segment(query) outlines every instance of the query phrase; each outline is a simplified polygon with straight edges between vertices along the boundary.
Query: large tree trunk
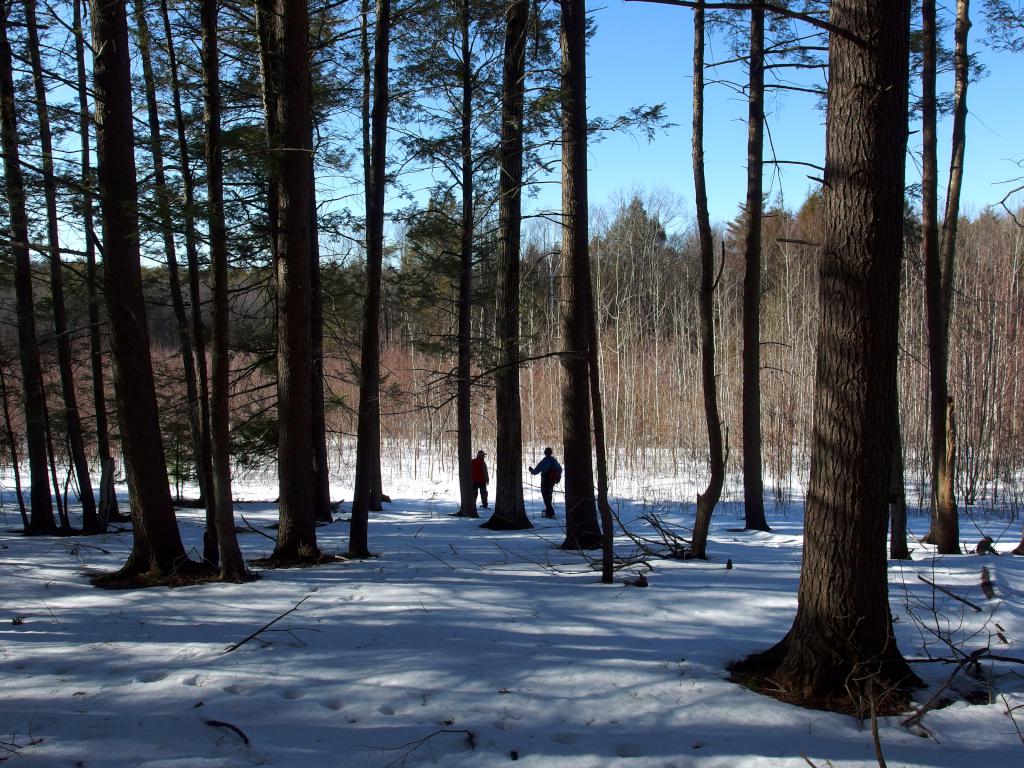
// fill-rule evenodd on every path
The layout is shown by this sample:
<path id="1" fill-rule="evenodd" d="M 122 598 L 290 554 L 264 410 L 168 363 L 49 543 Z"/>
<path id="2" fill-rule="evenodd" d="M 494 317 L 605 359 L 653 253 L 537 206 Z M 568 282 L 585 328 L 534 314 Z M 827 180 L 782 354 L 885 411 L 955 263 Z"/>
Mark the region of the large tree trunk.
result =
<path id="1" fill-rule="evenodd" d="M 228 260 L 223 188 L 223 155 L 221 145 L 221 113 L 219 53 L 217 24 L 218 16 L 218 0 L 203 0 L 201 9 L 203 37 L 202 47 L 206 145 L 209 245 L 213 282 L 211 413 L 213 488 L 212 500 L 216 511 L 216 534 L 221 578 L 226 581 L 242 582 L 248 576 L 237 540 L 233 516 L 229 430 L 230 416 L 230 352 Z"/>
<path id="2" fill-rule="evenodd" d="M 105 530 L 107 521 L 125 521 L 130 519 L 118 512 L 113 480 L 114 466 L 109 441 L 101 327 L 101 314 L 98 287 L 99 278 L 96 260 L 96 237 L 94 231 L 90 128 L 92 117 L 89 109 L 85 59 L 85 35 L 81 0 L 73 0 L 73 26 L 75 30 L 76 63 L 79 106 L 79 126 L 84 237 L 85 245 L 89 327 L 90 357 L 95 415 L 97 448 L 101 466 L 101 473 L 98 515 L 100 528 Z"/>
<path id="3" fill-rule="evenodd" d="M 366 175 L 366 269 L 367 285 L 363 317 L 355 487 L 351 519 L 349 554 L 358 557 L 368 556 L 368 513 L 373 508 L 375 485 L 380 479 L 380 419 L 379 400 L 380 336 L 379 332 L 383 243 L 387 122 L 389 105 L 388 62 L 390 43 L 390 0 L 377 0 L 374 42 L 373 103 L 369 126 L 369 171 Z"/>
<path id="4" fill-rule="evenodd" d="M 85 533 L 98 533 L 100 527 L 83 440 L 81 421 L 72 367 L 71 339 L 64 296 L 63 263 L 61 258 L 56 183 L 54 172 L 52 138 L 38 35 L 35 8 L 36 0 L 24 0 L 31 66 L 34 81 L 40 145 L 42 152 L 41 167 L 47 218 L 47 241 L 49 249 L 51 296 L 59 373 L 60 377 L 68 442 L 79 490 L 79 496 L 83 514 L 82 526 Z"/>
<path id="5" fill-rule="evenodd" d="M 763 198 L 763 174 L 762 169 L 764 122 L 764 9 L 751 9 L 750 34 L 748 103 L 747 186 L 745 218 L 745 271 L 743 285 L 742 415 L 744 504 L 745 528 L 764 531 L 770 530 L 765 518 L 763 494 L 761 414 L 760 403 L 760 305 L 761 233 Z"/>
<path id="6" fill-rule="evenodd" d="M 92 0 L 94 63 L 99 180 L 104 232 L 104 285 L 107 302 L 118 414 L 131 506 L 134 538 L 133 549 L 119 576 L 130 577 L 144 574 L 157 578 L 170 576 L 187 561 L 174 516 L 159 423 L 141 278 L 137 205 L 138 201 L 134 148 L 130 61 L 125 3 L 121 1 Z"/>
<path id="7" fill-rule="evenodd" d="M 362 74 L 362 90 L 360 106 L 362 149 L 362 190 L 368 202 L 372 196 L 374 184 L 373 144 L 373 112 L 371 108 L 371 100 L 373 96 L 374 73 L 372 67 L 370 45 L 370 0 L 362 0 L 359 4 L 359 52 Z M 370 512 L 381 512 L 384 495 L 381 478 L 381 423 L 380 400 L 378 399 L 375 408 L 376 412 L 371 418 L 372 423 L 367 428 L 369 450 L 370 482 Z M 383 126 L 387 126 L 386 119 Z M 369 210 L 369 203 L 365 207 Z M 367 220 L 369 225 L 369 213 Z"/>
<path id="8" fill-rule="evenodd" d="M 903 238 L 910 0 L 833 0 L 830 22 L 870 45 L 836 34 L 831 35 L 824 199 L 826 223 L 820 266 L 818 355 L 815 385 L 813 445 L 805 519 L 805 543 L 796 617 L 786 637 L 772 649 L 733 665 L 740 678 L 769 681 L 791 702 L 861 714 L 902 710 L 906 689 L 917 681 L 895 644 L 888 598 L 885 541 L 892 441 L 876 439 L 891 429 L 898 328 L 899 275 Z"/>
<path id="9" fill-rule="evenodd" d="M 47 472 L 46 425 L 44 410 L 44 392 L 36 334 L 25 192 L 18 147 L 17 121 L 11 47 L 7 36 L 10 8 L 7 0 L 0 0 L 0 140 L 2 144 L 5 185 L 11 228 L 19 351 L 24 392 L 27 449 L 30 467 L 30 515 L 29 534 L 48 534 L 57 532 Z"/>
<path id="10" fill-rule="evenodd" d="M 166 44 L 173 110 L 176 128 L 180 173 L 184 199 L 182 214 L 191 309 L 191 331 L 196 365 L 202 450 L 198 463 L 201 472 L 200 489 L 205 494 L 207 488 L 213 489 L 212 445 L 210 403 L 206 346 L 206 337 L 203 320 L 198 241 L 195 219 L 197 209 L 194 178 L 192 174 L 186 124 L 182 109 L 179 71 L 168 9 L 167 0 L 159 0 Z M 211 533 L 216 531 L 216 518 L 215 500 L 211 495 L 203 498 L 206 508 L 206 529 L 208 533 L 204 538 L 204 557 L 212 562 L 217 558 L 217 542 Z"/>
<path id="11" fill-rule="evenodd" d="M 495 375 L 496 437 L 496 478 L 493 515 L 482 527 L 498 530 L 520 530 L 532 527 L 525 509 L 522 479 L 522 421 L 520 387 L 519 313 L 521 198 L 523 170 L 523 124 L 525 76 L 525 55 L 529 14 L 529 0 L 509 0 L 506 10 L 502 96 L 496 289 L 496 342 L 498 349 L 498 368 Z"/>
<path id="12" fill-rule="evenodd" d="M 561 0 L 562 169 L 562 262 L 564 271 L 562 320 L 564 340 L 562 393 L 566 534 L 562 549 L 590 549 L 602 546 L 594 495 L 591 431 L 591 396 L 588 368 L 590 337 L 589 329 L 592 315 L 588 229 L 586 92 L 585 54 L 586 50 L 585 3 L 581 0 Z"/>
<path id="13" fill-rule="evenodd" d="M 473 202 L 473 153 L 472 134 L 473 78 L 470 43 L 470 0 L 462 0 L 457 4 L 460 15 L 461 57 L 461 94 L 462 98 L 460 122 L 461 190 L 462 194 L 458 310 L 457 413 L 457 459 L 460 493 L 459 516 L 477 518 L 476 493 L 472 478 L 471 461 L 473 454 L 471 423 L 471 330 L 474 215 Z"/>
<path id="14" fill-rule="evenodd" d="M 704 493 L 697 496 L 696 511 L 691 547 L 692 557 L 706 560 L 706 546 L 712 514 L 719 499 L 724 482 L 724 458 L 721 419 L 719 414 L 715 373 L 714 318 L 713 304 L 714 290 L 714 251 L 705 180 L 703 136 L 704 132 L 704 8 L 699 6 L 694 13 L 692 154 L 701 267 L 699 302 L 701 345 L 701 366 L 703 397 L 709 449 L 710 478 Z"/>
<path id="15" fill-rule="evenodd" d="M 924 43 L 922 77 L 922 210 L 929 352 L 933 511 L 931 528 L 925 540 L 935 544 L 940 554 L 960 553 L 958 514 L 954 489 L 955 471 L 955 441 L 951 439 L 947 415 L 953 412 L 948 383 L 949 326 L 952 309 L 952 289 L 955 271 L 956 238 L 965 146 L 966 100 L 969 71 L 967 36 L 970 26 L 968 0 L 958 0 L 954 53 L 955 76 L 951 162 L 945 212 L 940 239 L 937 211 L 937 189 L 938 185 L 936 119 L 936 29 L 934 0 L 922 0 L 922 35 Z"/>
<path id="16" fill-rule="evenodd" d="M 940 327 L 941 297 L 941 273 L 939 252 L 938 195 L 936 70 L 937 44 L 936 11 L 935 0 L 921 0 L 922 31 L 922 90 L 921 101 L 922 125 L 922 241 L 926 294 L 926 305 L 929 340 L 929 372 L 932 505 L 929 531 L 923 540 L 927 543 L 935 543 L 938 531 L 937 481 L 944 452 L 941 448 L 945 439 L 945 405 L 947 385 L 946 368 L 942 361 L 937 333 Z"/>
<path id="17" fill-rule="evenodd" d="M 276 267 L 278 319 L 278 418 L 279 524 L 277 545 L 270 561 L 280 564 L 317 561 L 320 557 L 315 534 L 313 498 L 312 388 L 310 246 L 310 199 L 313 149 L 308 146 L 311 131 L 309 51 L 308 46 L 309 24 L 307 6 L 303 0 L 276 0 L 273 17 L 280 60 L 278 71 L 282 79 L 276 89 L 280 144 L 272 147 L 279 181 L 279 233 Z"/>
<path id="18" fill-rule="evenodd" d="M 323 366 L 323 316 L 315 177 L 311 167 L 309 184 L 310 224 L 310 313 L 312 373 L 311 386 L 311 433 L 313 456 L 313 514 L 315 522 L 331 522 L 329 466 L 326 439 L 325 396 Z M 279 146 L 279 133 L 277 111 L 277 91 L 280 78 L 278 43 L 273 31 L 273 0 L 256 0 L 256 14 L 263 85 L 265 128 L 268 147 Z M 277 177 L 277 163 L 272 160 L 267 167 L 267 207 L 268 229 L 272 255 L 276 258 L 279 229 L 279 181 Z M 313 147 L 312 121 L 307 145 Z"/>
<path id="19" fill-rule="evenodd" d="M 939 347 L 938 356 L 933 355 L 931 362 L 941 365 L 937 375 L 942 377 L 941 392 L 933 388 L 933 397 L 945 394 L 945 398 L 938 401 L 938 407 L 946 412 L 940 446 L 937 435 L 933 435 L 934 444 L 940 451 L 935 471 L 936 543 L 939 554 L 960 554 L 958 513 L 954 487 L 956 468 L 956 440 L 953 422 L 953 401 L 948 392 L 948 350 L 955 270 L 959 208 L 964 169 L 968 85 L 970 64 L 967 50 L 968 34 L 971 24 L 969 17 L 969 0 L 957 0 L 954 60 L 955 76 L 950 170 L 941 236 L 940 310 L 936 325 L 937 336 L 930 336 L 932 345 Z"/>
<path id="20" fill-rule="evenodd" d="M 168 271 L 168 283 L 177 330 L 185 380 L 187 412 L 197 477 L 202 498 L 206 504 L 216 506 L 211 474 L 203 468 L 209 461 L 203 442 L 199 394 L 196 378 L 196 365 L 188 316 L 181 287 L 174 233 L 174 228 L 166 178 L 155 78 L 151 61 L 150 34 L 144 1 L 136 0 L 134 7 L 139 51 L 142 65 L 146 95 L 148 122 L 158 216 Z M 218 564 L 215 530 L 208 528 L 204 541 L 204 558 L 214 565 Z"/>

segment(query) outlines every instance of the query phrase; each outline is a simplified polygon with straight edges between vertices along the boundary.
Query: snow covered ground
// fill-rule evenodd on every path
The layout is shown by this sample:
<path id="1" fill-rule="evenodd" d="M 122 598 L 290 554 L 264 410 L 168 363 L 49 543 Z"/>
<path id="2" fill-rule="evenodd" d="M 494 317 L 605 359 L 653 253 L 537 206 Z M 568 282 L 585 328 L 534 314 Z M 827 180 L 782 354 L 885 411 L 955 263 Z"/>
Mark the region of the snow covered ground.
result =
<path id="1" fill-rule="evenodd" d="M 541 520 L 539 497 L 529 499 L 535 530 L 515 533 L 484 532 L 473 520 L 454 518 L 455 483 L 421 480 L 388 486 L 394 501 L 371 521 L 370 541 L 379 558 L 299 570 L 265 571 L 256 583 L 129 591 L 98 591 L 85 577 L 121 566 L 131 545 L 130 533 L 71 539 L 21 537 L 17 513 L 6 503 L 0 547 L 0 758 L 15 766 L 210 768 L 242 766 L 478 766 L 694 768 L 780 766 L 855 766 L 877 766 L 869 727 L 849 717 L 803 709 L 754 694 L 727 681 L 724 664 L 779 640 L 793 620 L 803 522 L 799 507 L 769 508 L 770 535 L 732 531 L 742 523 L 738 504 L 720 506 L 712 527 L 709 562 L 652 561 L 648 589 L 624 585 L 639 569 L 619 571 L 615 585 L 604 586 L 580 556 L 560 551 L 562 509 L 556 521 Z M 992 654 L 1021 658 L 1024 629 L 1024 557 L 934 557 L 918 544 L 913 562 L 890 567 L 892 603 L 901 650 L 914 659 L 951 656 L 932 629 L 968 651 L 991 644 Z M 882 747 L 889 766 L 1024 766 L 1024 665 L 985 662 L 986 681 L 963 677 L 950 693 L 957 701 L 924 717 L 924 730 L 903 728 L 896 717 L 880 721 Z M 655 505 L 675 525 L 684 520 L 679 505 L 652 497 L 618 500 L 623 520 Z M 263 531 L 277 519 L 273 502 L 240 502 L 235 510 Z M 348 525 L 337 523 L 317 530 L 321 547 L 328 552 L 345 551 Z M 202 520 L 197 510 L 180 510 L 179 523 L 188 548 L 200 547 Z M 933 688 L 918 695 L 925 702 L 952 669 L 935 661 L 914 666 Z M 254 559 L 271 551 L 272 541 L 250 531 L 239 535 L 246 556 Z M 997 596 L 986 600 L 980 585 L 982 566 L 988 568 Z M 928 587 L 918 575 L 948 588 L 981 611 Z M 224 652 L 293 607 L 294 611 L 232 652 Z M 274 499 L 273 489 L 245 488 L 239 497 Z M 1019 531 L 1014 524 L 997 546 L 1009 550 Z M 928 521 L 915 515 L 911 524 L 919 535 Z M 633 546 L 621 537 L 616 548 L 627 555 Z M 991 703 L 968 705 L 962 694 Z M 996 536 L 1007 523 L 992 520 Z"/>

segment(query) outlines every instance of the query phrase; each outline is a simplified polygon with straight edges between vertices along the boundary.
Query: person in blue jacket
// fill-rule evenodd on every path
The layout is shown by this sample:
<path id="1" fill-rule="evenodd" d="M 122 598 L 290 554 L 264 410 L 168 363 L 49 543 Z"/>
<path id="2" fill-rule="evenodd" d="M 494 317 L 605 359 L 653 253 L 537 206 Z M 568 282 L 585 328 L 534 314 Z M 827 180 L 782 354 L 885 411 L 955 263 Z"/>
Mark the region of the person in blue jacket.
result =
<path id="1" fill-rule="evenodd" d="M 545 457 L 534 467 L 528 467 L 532 475 L 541 475 L 541 492 L 545 505 L 544 518 L 554 518 L 555 514 L 552 502 L 552 495 L 554 487 L 561 479 L 562 467 L 553 455 L 553 449 L 547 446 L 544 450 Z"/>

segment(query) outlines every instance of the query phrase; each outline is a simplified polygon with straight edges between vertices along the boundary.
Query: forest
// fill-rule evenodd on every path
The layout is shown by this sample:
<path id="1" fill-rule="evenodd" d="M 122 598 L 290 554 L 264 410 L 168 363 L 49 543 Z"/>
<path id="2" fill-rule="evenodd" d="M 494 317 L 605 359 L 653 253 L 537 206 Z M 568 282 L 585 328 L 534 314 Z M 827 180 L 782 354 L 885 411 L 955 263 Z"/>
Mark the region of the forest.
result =
<path id="1" fill-rule="evenodd" d="M 165 669 L 138 667 L 132 683 L 202 687 L 223 644 L 255 666 L 220 690 L 298 701 L 323 684 L 321 708 L 337 714 L 388 657 L 359 658 L 351 649 L 424 636 L 430 691 L 405 667 L 391 681 L 423 706 L 449 689 L 451 711 L 478 705 L 441 628 L 472 646 L 499 644 L 502 661 L 473 660 L 480 679 L 525 662 L 518 638 L 506 647 L 501 603 L 566 653 L 623 667 L 582 678 L 574 718 L 634 674 L 638 690 L 659 690 L 624 638 L 767 722 L 797 705 L 827 712 L 835 731 L 808 757 L 782 736 L 741 753 L 670 741 L 659 764 L 885 764 L 884 750 L 905 748 L 904 765 L 962 765 L 978 759 L 956 706 L 989 705 L 984 727 L 1008 761 L 1024 744 L 1020 679 L 1024 537 L 1024 175 L 982 211 L 962 204 L 972 89 L 987 73 L 978 49 L 1024 51 L 1024 7 L 1013 0 L 769 0 L 634 0 L 672 8 L 692 43 L 686 107 L 638 103 L 615 115 L 588 109 L 588 52 L 597 14 L 581 0 L 194 0 L 0 0 L 0 140 L 3 156 L 0 364 L 3 607 L 12 617 L 0 650 L 29 670 L 57 635 L 25 640 L 52 583 L 65 601 L 48 615 L 72 641 L 121 644 L 132 659 L 153 652 L 119 626 L 118 595 L 159 594 L 145 618 L 178 653 Z M 332 736 L 345 764 L 495 764 L 522 756 L 533 765 L 653 765 L 664 709 L 641 703 L 636 734 L 613 736 L 631 703 L 615 698 L 594 752 L 564 718 L 550 755 L 532 741 L 547 732 L 541 705 L 517 718 L 503 707 L 489 734 L 440 708 L 359 757 L 357 736 Z M 302 753 L 265 721 L 263 758 L 237 720 L 204 719 L 218 740 L 181 752 L 149 721 L 133 747 L 108 735 L 94 753 L 56 717 L 35 737 L 15 691 L 0 700 L 0 756 L 41 764 L 180 765 L 209 756 L 217 765 L 300 764 Z M 673 190 L 636 184 L 607 201 L 587 195 L 594 147 L 610 134 L 653 143 L 675 122 L 688 124 L 692 175 Z M 706 160 L 708 97 L 724 87 L 745 104 L 745 196 L 731 220 L 713 221 L 708 199 L 720 189 Z M 818 102 L 806 119 L 825 123 L 824 155 L 808 163 L 775 155 L 771 106 L 791 92 Z M 72 663 L 21 675 L 39 712 L 50 694 L 90 697 L 98 679 L 70 681 Z M 786 165 L 799 165 L 815 185 L 796 206 L 771 193 L 769 179 Z M 308 610 L 337 678 L 303 666 L 309 627 L 275 623 Z M 747 634 L 713 607 L 720 600 L 763 621 Z M 587 586 L 653 596 L 615 610 Z M 137 691 L 110 692 L 98 711 L 120 719 Z M 592 623 L 586 605 L 615 616 L 621 648 Z M 195 634 L 171 629 L 188 593 L 195 595 Z M 446 618 L 400 621 L 388 612 L 415 603 Z M 687 721 L 730 743 L 730 717 Z M 531 722 L 528 748 L 505 739 L 523 717 Z M 357 635 L 372 620 L 396 627 L 386 638 Z M 393 716 L 404 705 L 368 694 L 378 714 Z M 943 755 L 939 733 L 966 751 Z M 362 583 L 376 592 L 361 618 Z M 283 668 L 300 684 L 267 681 Z M 723 566 L 737 587 L 718 584 Z M 544 189 L 561 192 L 551 211 Z"/>

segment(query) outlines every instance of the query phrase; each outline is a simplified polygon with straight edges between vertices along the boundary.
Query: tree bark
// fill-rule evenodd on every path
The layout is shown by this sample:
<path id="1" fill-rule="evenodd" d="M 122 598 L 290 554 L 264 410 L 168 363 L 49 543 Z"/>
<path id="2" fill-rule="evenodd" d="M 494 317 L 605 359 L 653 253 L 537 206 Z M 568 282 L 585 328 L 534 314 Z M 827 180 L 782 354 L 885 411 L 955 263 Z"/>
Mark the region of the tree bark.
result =
<path id="1" fill-rule="evenodd" d="M 761 234 L 763 199 L 763 176 L 762 169 L 764 122 L 764 9 L 751 8 L 748 104 L 747 183 L 745 219 L 745 269 L 743 285 L 743 343 L 742 362 L 743 380 L 742 403 L 744 501 L 745 529 L 765 531 L 770 530 L 765 517 L 763 493 L 762 444 L 760 393 L 760 310 Z"/>
<path id="2" fill-rule="evenodd" d="M 178 64 L 166 0 L 159 0 L 165 38 L 178 148 L 180 172 L 184 197 L 182 215 L 191 308 L 191 335 L 194 346 L 202 438 L 202 455 L 199 463 L 205 478 L 199 482 L 201 490 L 213 487 L 212 446 L 210 400 L 206 344 L 202 306 L 203 300 L 201 286 L 197 231 L 195 221 L 197 206 L 195 198 L 195 183 L 191 168 L 187 131 L 181 103 L 181 89 Z M 204 499 L 206 507 L 206 531 L 216 531 L 216 519 L 215 498 L 209 497 Z M 217 544 L 211 535 L 204 538 L 204 557 L 212 562 L 216 558 Z"/>
<path id="3" fill-rule="evenodd" d="M 177 330 L 185 381 L 187 410 L 190 434 L 196 467 L 196 474 L 203 501 L 215 509 L 215 497 L 211 474 L 213 468 L 208 466 L 210 459 L 206 452 L 202 435 L 201 411 L 196 375 L 196 364 L 188 316 L 181 287 L 170 202 L 168 195 L 155 78 L 152 66 L 150 42 L 151 38 L 143 0 L 135 0 L 134 6 L 137 38 L 145 85 L 150 146 L 152 158 L 158 216 L 168 271 L 168 283 Z M 209 521 L 204 541 L 204 558 L 214 565 L 218 565 L 215 529 L 209 528 Z"/>
<path id="4" fill-rule="evenodd" d="M 948 392 L 948 353 L 956 254 L 960 196 L 963 183 L 969 70 L 967 40 L 970 27 L 969 0 L 957 0 L 954 59 L 955 76 L 950 168 L 945 211 L 941 233 L 939 290 L 940 294 L 936 336 L 932 338 L 932 345 L 938 347 L 930 362 L 941 367 L 932 375 L 942 378 L 937 387 L 934 383 L 932 396 L 938 400 L 933 409 L 946 411 L 942 434 L 933 434 L 934 446 L 939 449 L 935 473 L 936 543 L 938 554 L 960 554 L 958 513 L 954 487 L 956 468 L 956 443 L 953 416 L 953 401 Z"/>
<path id="5" fill-rule="evenodd" d="M 315 173 L 311 168 L 309 197 L 310 205 L 310 312 L 312 373 L 311 386 L 311 435 L 314 461 L 313 476 L 313 514 L 315 522 L 331 522 L 329 463 L 327 454 L 323 362 L 323 315 L 316 196 Z M 259 0 L 255 3 L 263 86 L 264 113 L 268 148 L 279 145 L 279 131 L 277 114 L 278 84 L 280 80 L 278 42 L 273 31 L 273 9 L 271 0 Z M 272 254 L 276 258 L 277 249 L 279 209 L 279 186 L 277 163 L 272 160 L 267 167 L 267 208 L 268 230 Z M 308 146 L 313 147 L 312 121 Z"/>
<path id="6" fill-rule="evenodd" d="M 889 556 L 893 559 L 906 560 L 911 559 L 907 542 L 907 513 L 904 474 L 903 444 L 899 410 L 898 391 L 892 395 L 893 412 L 891 422 L 892 446 L 889 507 L 890 515 L 890 533 Z M 894 376 L 892 384 L 895 389 L 896 380 Z"/>
<path id="7" fill-rule="evenodd" d="M 75 44 L 79 107 L 79 125 L 82 195 L 88 305 L 90 354 L 97 447 L 101 468 L 98 517 L 101 530 L 105 530 L 108 521 L 126 521 L 130 519 L 119 512 L 113 488 L 114 462 L 111 453 L 109 439 L 101 325 L 101 311 L 98 290 L 99 279 L 96 258 L 96 236 L 94 232 L 90 127 L 92 119 L 89 109 L 85 59 L 85 34 L 81 0 L 73 0 L 73 26 L 76 31 Z"/>
<path id="8" fill-rule="evenodd" d="M 457 516 L 477 518 L 476 493 L 472 478 L 471 463 L 473 454 L 471 416 L 471 325 L 474 216 L 473 201 L 473 160 L 472 127 L 473 105 L 473 79 L 470 43 L 470 0 L 461 0 L 457 3 L 459 16 L 461 47 L 461 105 L 460 116 L 461 203 L 458 320 L 457 403 L 457 459 L 460 493 L 460 506 Z"/>
<path id="9" fill-rule="evenodd" d="M 174 515 L 167 478 L 167 469 L 160 431 L 141 278 L 137 205 L 138 199 L 134 153 L 130 61 L 125 1 L 91 0 L 93 27 L 98 169 L 104 238 L 104 285 L 108 311 L 116 397 L 131 507 L 134 539 L 133 550 L 118 576 L 131 577 L 145 574 L 154 577 L 168 577 L 187 562 Z"/>
<path id="10" fill-rule="evenodd" d="M 311 162 L 309 199 L 310 205 L 310 256 L 311 312 L 312 400 L 312 413 L 311 436 L 313 444 L 314 470 L 313 491 L 314 521 L 329 523 L 333 521 L 330 497 L 330 480 L 326 433 L 323 328 L 324 324 L 316 195 L 315 172 Z M 314 147 L 312 133 L 309 139 L 310 149 Z"/>
<path id="11" fill-rule="evenodd" d="M 714 308 L 714 248 L 708 206 L 704 162 L 704 44 L 705 20 L 703 6 L 694 10 L 692 155 L 701 267 L 699 306 L 701 345 L 701 376 L 706 426 L 708 437 L 710 478 L 704 493 L 697 495 L 695 519 L 690 552 L 694 558 L 707 559 L 706 546 L 712 514 L 719 499 L 724 482 L 724 458 L 721 422 L 718 405 L 715 371 Z"/>
<path id="12" fill-rule="evenodd" d="M 0 0 L 0 140 L 2 144 L 5 186 L 11 227 L 19 354 L 24 392 L 27 449 L 30 468 L 30 534 L 51 534 L 57 532 L 47 471 L 46 426 L 44 411 L 44 392 L 36 333 L 25 191 L 18 146 L 17 120 L 11 48 L 7 36 L 10 8 L 8 0 Z"/>
<path id="13" fill-rule="evenodd" d="M 937 45 L 936 11 L 935 0 L 921 0 L 922 38 L 922 91 L 921 100 L 922 122 L 922 243 L 925 278 L 929 355 L 930 431 L 932 500 L 930 527 L 923 541 L 934 544 L 938 533 L 938 508 L 937 498 L 938 478 L 942 459 L 945 429 L 946 369 L 942 361 L 938 335 L 941 327 L 941 265 L 939 253 L 938 196 L 936 69 Z"/>
<path id="14" fill-rule="evenodd" d="M 64 498 L 61 493 L 61 489 L 57 471 L 55 453 L 53 443 L 53 435 L 48 406 L 44 396 L 43 407 L 43 412 L 45 428 L 45 436 L 51 482 L 54 493 L 53 499 L 56 509 L 60 531 L 64 535 L 72 534 L 71 525 Z"/>
<path id="15" fill-rule="evenodd" d="M 368 557 L 368 513 L 374 507 L 375 485 L 380 476 L 380 421 L 379 398 L 381 277 L 382 273 L 387 123 L 389 106 L 388 63 L 390 44 L 391 0 L 377 0 L 372 92 L 373 104 L 370 116 L 369 171 L 366 175 L 366 268 L 367 286 L 363 317 L 355 487 L 351 519 L 349 554 L 356 557 Z"/>
<path id="16" fill-rule="evenodd" d="M 237 540 L 234 523 L 231 478 L 230 443 L 230 348 L 228 258 L 223 189 L 223 156 L 221 142 L 221 109 L 218 31 L 218 0 L 203 0 L 201 8 L 203 43 L 202 47 L 207 175 L 207 189 L 210 257 L 213 279 L 211 419 L 213 494 L 209 499 L 214 502 L 216 524 L 215 528 L 221 580 L 239 582 L 248 577 Z"/>
<path id="17" fill-rule="evenodd" d="M 279 233 L 276 267 L 278 319 L 278 418 L 279 524 L 277 545 L 270 561 L 279 564 L 317 561 L 320 557 L 315 534 L 313 499 L 312 385 L 313 367 L 311 350 L 310 197 L 312 166 L 310 92 L 309 52 L 308 47 L 309 25 L 307 6 L 303 0 L 275 0 L 273 19 L 280 58 L 281 81 L 276 89 L 279 144 L 271 148 L 276 163 L 279 182 Z"/>
<path id="18" fill-rule="evenodd" d="M 885 541 L 892 443 L 876 437 L 891 430 L 898 327 L 899 276 L 903 234 L 910 1 L 906 0 L 834 0 L 831 9 L 831 24 L 873 44 L 862 47 L 845 36 L 831 35 L 824 199 L 826 223 L 820 267 L 818 354 L 815 384 L 813 446 L 805 519 L 805 543 L 796 617 L 787 635 L 774 648 L 733 665 L 734 674 L 741 679 L 768 680 L 790 700 L 806 705 L 857 713 L 898 711 L 906 704 L 905 690 L 918 682 L 895 644 L 888 598 Z"/>
<path id="19" fill-rule="evenodd" d="M 365 199 L 370 200 L 373 181 L 372 138 L 373 131 L 371 102 L 374 82 L 369 37 L 370 0 L 361 0 L 360 49 L 362 78 L 361 101 L 361 129 L 364 191 Z M 381 444 L 380 437 L 380 408 L 378 399 L 373 417 L 375 424 L 371 429 L 373 445 L 369 458 L 370 472 L 369 511 L 381 511 L 383 498 L 380 459 Z"/>
<path id="20" fill-rule="evenodd" d="M 522 415 L 520 389 L 519 306 L 523 160 L 523 125 L 525 78 L 525 54 L 530 11 L 529 0 L 509 0 L 506 9 L 502 95 L 496 288 L 496 341 L 498 349 L 498 368 L 495 374 L 496 442 L 496 478 L 493 516 L 481 526 L 497 530 L 524 530 L 532 527 L 525 509 L 522 479 Z"/>
<path id="21" fill-rule="evenodd" d="M 83 516 L 82 525 L 84 533 L 99 533 L 100 527 L 85 450 L 72 365 L 71 338 L 64 295 L 63 264 L 60 251 L 59 223 L 57 208 L 57 187 L 54 172 L 52 138 L 38 35 L 34 0 L 24 0 L 30 58 L 35 90 L 39 137 L 42 154 L 41 167 L 47 218 L 47 243 L 49 247 L 50 279 L 58 364 L 68 442 L 79 490 L 79 495 Z"/>
<path id="22" fill-rule="evenodd" d="M 6 380 L 2 365 L 0 365 L 0 399 L 3 409 L 5 433 L 10 454 L 15 486 L 16 497 L 23 524 L 23 532 L 27 535 L 30 531 L 30 522 L 28 512 L 25 505 L 20 478 L 17 441 L 12 424 Z"/>
<path id="23" fill-rule="evenodd" d="M 562 235 L 563 293 L 562 323 L 564 332 L 562 415 L 565 466 L 564 474 L 566 534 L 562 549 L 591 549 L 601 546 L 594 492 L 591 432 L 591 396 L 588 368 L 590 339 L 589 326 L 592 314 L 588 230 L 586 92 L 585 54 L 586 50 L 586 21 L 584 0 L 561 0 L 562 166 Z"/>

